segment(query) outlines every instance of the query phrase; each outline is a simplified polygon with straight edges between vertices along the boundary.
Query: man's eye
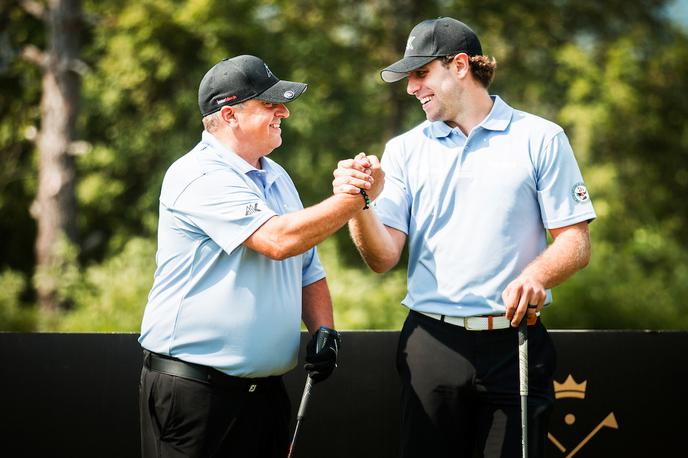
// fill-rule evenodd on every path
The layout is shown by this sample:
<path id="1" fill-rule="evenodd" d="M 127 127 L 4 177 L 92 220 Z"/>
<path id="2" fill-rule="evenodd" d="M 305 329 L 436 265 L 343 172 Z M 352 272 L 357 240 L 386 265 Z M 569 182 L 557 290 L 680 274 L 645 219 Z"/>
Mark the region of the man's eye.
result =
<path id="1" fill-rule="evenodd" d="M 271 108 L 275 105 L 272 103 L 268 102 L 264 102 L 264 106 L 267 108 Z"/>

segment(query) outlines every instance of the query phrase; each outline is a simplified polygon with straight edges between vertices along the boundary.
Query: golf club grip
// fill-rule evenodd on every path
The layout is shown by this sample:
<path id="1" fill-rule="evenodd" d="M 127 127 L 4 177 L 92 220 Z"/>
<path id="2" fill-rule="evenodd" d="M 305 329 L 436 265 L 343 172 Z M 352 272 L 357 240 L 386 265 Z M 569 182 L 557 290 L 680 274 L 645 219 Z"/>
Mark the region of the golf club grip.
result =
<path id="1" fill-rule="evenodd" d="M 519 324 L 518 333 L 518 344 L 519 366 L 519 383 L 520 393 L 523 397 L 528 395 L 528 353 L 527 318 L 525 315 Z"/>
<path id="2" fill-rule="evenodd" d="M 299 408 L 297 415 L 297 420 L 302 420 L 305 416 L 305 415 L 310 397 L 313 381 L 311 377 L 307 376 L 306 382 L 303 393 Z"/>

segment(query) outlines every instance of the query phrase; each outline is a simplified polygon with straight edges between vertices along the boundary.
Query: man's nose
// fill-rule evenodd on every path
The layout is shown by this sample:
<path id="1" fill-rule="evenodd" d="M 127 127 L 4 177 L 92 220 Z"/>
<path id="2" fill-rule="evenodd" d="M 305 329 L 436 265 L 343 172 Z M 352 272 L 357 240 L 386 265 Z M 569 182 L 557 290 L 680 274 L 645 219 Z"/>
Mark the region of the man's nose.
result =
<path id="1" fill-rule="evenodd" d="M 283 118 L 285 118 L 289 117 L 290 113 L 288 109 L 285 104 L 281 103 L 279 103 L 275 112 L 276 116 Z"/>
<path id="2" fill-rule="evenodd" d="M 415 95 L 416 93 L 419 89 L 419 84 L 416 78 L 409 74 L 408 78 L 407 89 L 407 93 L 410 95 Z"/>

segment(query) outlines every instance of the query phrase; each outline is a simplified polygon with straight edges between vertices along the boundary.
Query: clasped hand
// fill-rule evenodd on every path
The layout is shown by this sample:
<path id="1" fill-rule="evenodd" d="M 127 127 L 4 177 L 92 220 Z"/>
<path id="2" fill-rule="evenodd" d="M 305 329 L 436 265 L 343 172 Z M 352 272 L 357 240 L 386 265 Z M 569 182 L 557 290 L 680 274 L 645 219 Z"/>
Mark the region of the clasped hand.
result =
<path id="1" fill-rule="evenodd" d="M 339 161 L 337 169 L 333 172 L 334 177 L 333 184 L 333 194 L 359 194 L 361 189 L 365 190 L 371 201 L 378 197 L 384 186 L 384 173 L 376 156 L 372 155 L 367 155 L 361 152 L 352 159 L 348 159 Z"/>

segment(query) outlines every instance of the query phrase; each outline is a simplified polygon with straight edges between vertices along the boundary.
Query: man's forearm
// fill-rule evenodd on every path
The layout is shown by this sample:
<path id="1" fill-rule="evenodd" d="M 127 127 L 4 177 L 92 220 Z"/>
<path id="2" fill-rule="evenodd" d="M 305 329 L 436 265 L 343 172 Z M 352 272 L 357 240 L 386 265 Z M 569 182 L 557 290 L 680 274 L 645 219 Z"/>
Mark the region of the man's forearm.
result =
<path id="1" fill-rule="evenodd" d="M 502 297 L 504 301 L 506 317 L 511 320 L 512 326 L 517 326 L 525 313 L 535 313 L 544 307 L 547 294 L 546 290 L 558 285 L 589 263 L 591 253 L 587 222 L 583 222 L 569 226 L 550 230 L 554 240 L 546 250 L 526 267 L 517 278 L 510 282 L 502 293 Z M 529 306 L 536 305 L 535 309 Z"/>
<path id="2" fill-rule="evenodd" d="M 591 246 L 586 222 L 572 227 L 573 230 L 567 230 L 558 235 L 546 250 L 537 258 L 526 267 L 521 275 L 537 279 L 548 289 L 559 285 L 588 264 L 591 254 Z"/>
<path id="3" fill-rule="evenodd" d="M 388 271 L 398 263 L 405 240 L 405 235 L 398 231 L 391 230 L 384 226 L 374 212 L 372 211 L 361 212 L 353 217 L 349 222 L 349 228 L 351 236 L 357 248 L 367 264 L 376 272 L 380 273 Z"/>
<path id="4" fill-rule="evenodd" d="M 273 217 L 251 235 L 245 242 L 247 246 L 273 259 L 283 259 L 303 253 L 324 240 L 343 226 L 349 219 L 363 208 L 364 202 L 361 196 L 341 194 L 333 196 L 318 204 L 299 211 Z"/>
<path id="5" fill-rule="evenodd" d="M 307 286 L 302 289 L 302 320 L 312 335 L 322 326 L 334 329 L 334 324 L 332 302 L 327 283 L 325 277 Z"/>

